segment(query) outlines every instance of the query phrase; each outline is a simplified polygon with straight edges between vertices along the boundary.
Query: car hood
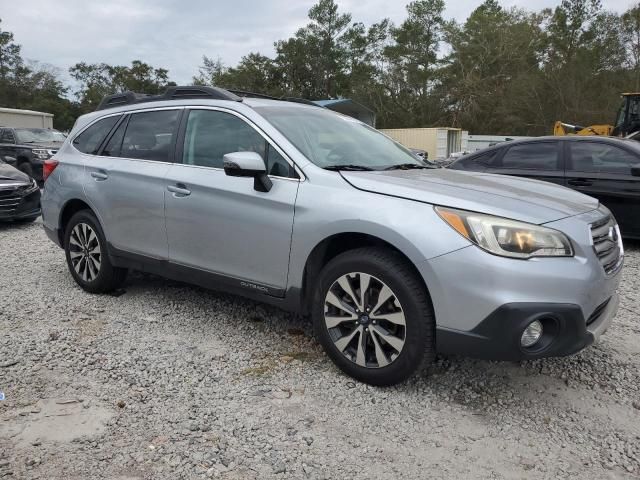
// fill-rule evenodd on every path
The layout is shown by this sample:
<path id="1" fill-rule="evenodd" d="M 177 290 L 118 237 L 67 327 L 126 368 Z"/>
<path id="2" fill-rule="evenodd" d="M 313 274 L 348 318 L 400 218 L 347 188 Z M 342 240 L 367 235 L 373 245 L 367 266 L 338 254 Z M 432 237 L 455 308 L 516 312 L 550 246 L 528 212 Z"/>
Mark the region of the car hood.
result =
<path id="1" fill-rule="evenodd" d="M 14 184 L 21 183 L 29 184 L 31 181 L 28 175 L 9 165 L 0 161 L 0 189 L 4 185 Z"/>
<path id="2" fill-rule="evenodd" d="M 510 176 L 470 172 L 464 172 L 445 169 L 430 169 L 428 170 L 404 170 L 361 172 L 341 172 L 344 179 L 353 186 L 361 190 L 444 206 L 490 214 L 532 223 L 541 224 L 580 214 L 598 208 L 599 204 L 598 200 L 558 185 L 546 182 Z"/>
<path id="3" fill-rule="evenodd" d="M 56 150 L 60 149 L 64 142 L 34 142 L 32 143 L 21 144 L 18 146 L 25 148 L 34 148 L 47 149 Z"/>

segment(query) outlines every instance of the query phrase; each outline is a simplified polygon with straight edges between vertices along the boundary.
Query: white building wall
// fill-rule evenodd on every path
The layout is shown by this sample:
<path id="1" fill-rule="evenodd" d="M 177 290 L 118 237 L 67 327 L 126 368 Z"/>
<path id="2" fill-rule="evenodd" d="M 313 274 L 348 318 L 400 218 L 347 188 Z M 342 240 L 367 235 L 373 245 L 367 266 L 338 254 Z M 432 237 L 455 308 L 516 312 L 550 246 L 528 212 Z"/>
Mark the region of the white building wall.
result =
<path id="1" fill-rule="evenodd" d="M 0 108 L 0 126 L 19 128 L 38 128 L 53 129 L 53 114 L 42 112 L 16 109 Z"/>

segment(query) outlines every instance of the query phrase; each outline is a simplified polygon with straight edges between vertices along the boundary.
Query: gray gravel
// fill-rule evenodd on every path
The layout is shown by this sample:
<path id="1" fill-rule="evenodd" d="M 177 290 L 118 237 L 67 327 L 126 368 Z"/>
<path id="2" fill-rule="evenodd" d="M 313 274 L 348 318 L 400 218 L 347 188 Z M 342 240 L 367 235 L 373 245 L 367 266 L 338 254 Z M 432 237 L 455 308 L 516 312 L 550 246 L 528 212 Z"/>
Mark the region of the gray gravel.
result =
<path id="1" fill-rule="evenodd" d="M 411 383 L 383 390 L 356 383 L 333 367 L 312 338 L 310 325 L 303 319 L 257 303 L 145 275 L 134 274 L 116 295 L 103 296 L 84 294 L 68 275 L 62 251 L 47 240 L 39 224 L 24 226 L 0 225 L 0 387 L 7 399 L 0 402 L 0 478 L 98 479 L 224 478 L 228 479 L 459 478 L 637 478 L 640 474 L 640 271 L 640 244 L 629 244 L 618 318 L 601 343 L 573 357 L 520 363 L 485 362 L 454 357 L 438 359 L 432 370 Z"/>

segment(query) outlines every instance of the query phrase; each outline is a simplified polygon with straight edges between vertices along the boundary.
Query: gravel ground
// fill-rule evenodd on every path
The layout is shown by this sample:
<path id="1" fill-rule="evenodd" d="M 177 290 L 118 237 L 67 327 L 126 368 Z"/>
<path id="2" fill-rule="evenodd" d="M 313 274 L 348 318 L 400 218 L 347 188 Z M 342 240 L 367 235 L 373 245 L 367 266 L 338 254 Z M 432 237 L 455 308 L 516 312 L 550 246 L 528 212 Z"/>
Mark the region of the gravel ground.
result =
<path id="1" fill-rule="evenodd" d="M 453 357 L 439 359 L 432 369 L 411 383 L 383 390 L 356 383 L 333 367 L 312 338 L 310 325 L 303 319 L 257 303 L 145 275 L 133 274 L 123 290 L 108 296 L 88 295 L 78 288 L 67 271 L 62 251 L 48 241 L 40 225 L 0 225 L 0 389 L 7 397 L 0 404 L 0 478 L 95 479 L 223 478 L 228 479 L 315 478 L 640 478 L 640 275 L 640 244 L 629 244 L 618 317 L 601 343 L 573 357 L 518 363 L 487 362 Z"/>

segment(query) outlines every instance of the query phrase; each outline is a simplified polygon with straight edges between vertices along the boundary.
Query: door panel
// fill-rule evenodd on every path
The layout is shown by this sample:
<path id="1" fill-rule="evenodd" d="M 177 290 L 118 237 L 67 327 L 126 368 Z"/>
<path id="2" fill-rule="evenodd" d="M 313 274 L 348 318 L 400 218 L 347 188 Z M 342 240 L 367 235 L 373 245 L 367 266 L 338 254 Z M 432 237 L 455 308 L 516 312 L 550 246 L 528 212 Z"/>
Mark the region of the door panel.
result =
<path id="1" fill-rule="evenodd" d="M 105 139 L 91 134 L 90 127 L 73 141 L 76 147 L 98 155 L 85 155 L 86 178 L 84 191 L 98 212 L 108 241 L 115 247 L 121 250 L 158 259 L 168 259 L 168 246 L 164 214 L 164 199 L 166 188 L 166 175 L 170 167 L 181 109 L 161 109 L 130 114 L 112 128 L 112 133 Z"/>
<path id="2" fill-rule="evenodd" d="M 166 220 L 169 243 L 169 258 L 173 262 L 269 287 L 282 288 L 286 286 L 295 201 L 299 181 L 272 177 L 273 187 L 269 192 L 259 192 L 253 189 L 253 178 L 228 177 L 222 169 L 173 164 L 167 176 L 166 189 Z"/>
<path id="3" fill-rule="evenodd" d="M 584 140 L 570 142 L 570 159 L 566 173 L 567 181 L 567 186 L 588 195 L 595 197 L 604 205 L 611 210 L 619 223 L 622 234 L 626 237 L 640 237 L 640 177 L 631 176 L 631 166 L 640 162 L 640 156 L 610 143 Z"/>
<path id="4" fill-rule="evenodd" d="M 165 207 L 170 261 L 227 277 L 245 288 L 257 289 L 272 295 L 280 295 L 279 289 L 286 287 L 295 203 L 299 182 L 293 168 L 277 149 L 245 119 L 231 112 L 213 109 L 194 109 L 189 112 L 180 133 L 179 148 L 183 164 L 174 164 L 169 171 L 165 188 Z M 265 161 L 274 186 L 267 192 L 255 191 L 253 178 L 228 177 L 222 168 L 224 154 L 237 151 L 251 151 L 260 154 Z"/>
<path id="5" fill-rule="evenodd" d="M 166 175 L 170 167 L 169 163 L 124 158 L 102 157 L 92 157 L 86 156 L 85 161 L 87 176 L 85 183 L 85 193 L 99 213 L 107 239 L 114 247 L 126 251 L 159 259 L 168 259 L 168 247 L 164 216 L 164 194 L 166 186 Z"/>

